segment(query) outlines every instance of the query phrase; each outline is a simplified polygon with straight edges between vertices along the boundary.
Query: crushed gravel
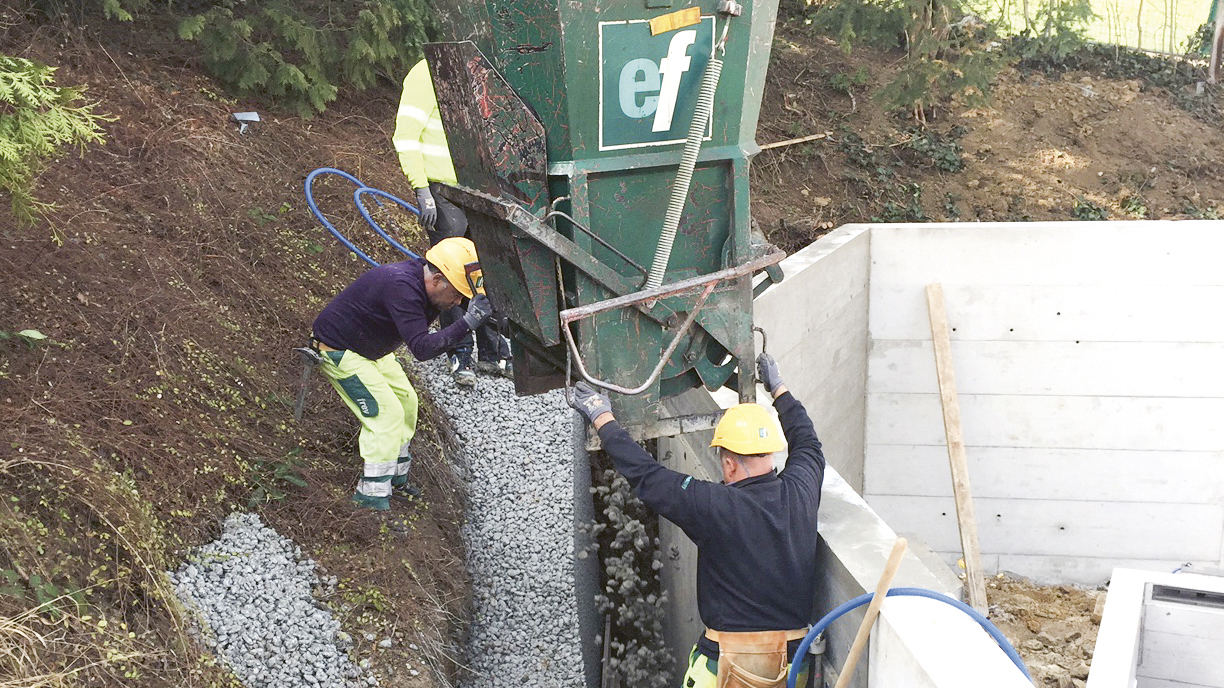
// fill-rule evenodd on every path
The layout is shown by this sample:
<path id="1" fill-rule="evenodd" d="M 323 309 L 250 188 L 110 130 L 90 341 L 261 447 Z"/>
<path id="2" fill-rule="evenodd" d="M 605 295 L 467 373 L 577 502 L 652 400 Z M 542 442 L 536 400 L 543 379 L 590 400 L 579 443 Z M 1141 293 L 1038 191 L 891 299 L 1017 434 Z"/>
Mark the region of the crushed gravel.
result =
<path id="1" fill-rule="evenodd" d="M 451 418 L 463 451 L 469 508 L 464 528 L 474 605 L 466 651 L 461 661 L 471 672 L 462 678 L 458 688 L 581 688 L 585 685 L 578 617 L 575 603 L 573 490 L 575 454 L 572 437 L 572 413 L 559 390 L 530 397 L 517 397 L 511 380 L 481 373 L 476 389 L 457 387 L 451 379 L 445 357 L 429 362 L 411 362 L 444 412 Z M 256 514 L 230 514 L 218 539 L 190 553 L 185 564 L 169 575 L 181 600 L 198 612 L 196 636 L 218 654 L 247 688 L 355 687 L 379 685 L 375 677 L 347 656 L 353 641 L 311 593 L 320 582 L 315 565 L 295 544 L 264 525 Z"/>
<path id="2" fill-rule="evenodd" d="M 178 570 L 169 574 L 180 599 L 197 611 L 200 625 L 192 630 L 206 646 L 220 655 L 233 672 L 248 688 L 295 688 L 309 686 L 377 686 L 376 678 L 363 672 L 347 657 L 347 636 L 340 631 L 340 624 L 312 597 L 312 588 L 319 584 L 314 561 L 302 557 L 301 549 L 263 524 L 256 514 L 233 513 L 226 519 L 221 537 L 193 551 Z"/>
<path id="3" fill-rule="evenodd" d="M 540 688 L 581 688 L 585 683 L 575 598 L 573 497 L 575 454 L 572 437 L 573 413 L 559 390 L 528 397 L 517 397 L 510 379 L 481 374 L 474 389 L 460 388 L 452 382 L 444 356 L 434 361 L 413 363 L 440 407 L 451 419 L 466 459 L 469 510 L 464 528 L 475 607 L 464 664 L 475 673 L 459 684 L 461 688 L 535 687 Z"/>

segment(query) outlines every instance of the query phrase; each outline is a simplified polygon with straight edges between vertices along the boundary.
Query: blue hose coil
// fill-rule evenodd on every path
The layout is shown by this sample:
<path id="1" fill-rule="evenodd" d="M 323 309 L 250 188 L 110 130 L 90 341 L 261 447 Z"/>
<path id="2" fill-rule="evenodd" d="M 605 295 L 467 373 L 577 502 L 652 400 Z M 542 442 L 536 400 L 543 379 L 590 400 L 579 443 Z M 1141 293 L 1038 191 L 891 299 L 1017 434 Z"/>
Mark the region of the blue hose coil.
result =
<path id="1" fill-rule="evenodd" d="M 984 616 L 964 603 L 941 593 L 921 588 L 902 587 L 890 589 L 885 596 L 910 596 L 925 597 L 941 601 L 956 607 L 970 616 L 992 637 L 1013 663 L 1031 683 L 1032 679 L 1018 653 L 998 629 Z M 799 645 L 791 661 L 787 682 L 787 688 L 796 688 L 800 665 L 799 659 L 806 655 L 814 639 L 837 619 L 852 610 L 869 603 L 874 598 L 874 593 L 865 593 L 842 604 L 827 614 L 808 632 Z"/>
<path id="2" fill-rule="evenodd" d="M 394 203 L 419 216 L 419 209 L 405 201 L 388 193 L 366 185 L 353 175 L 335 168 L 323 167 L 314 170 L 305 178 L 304 191 L 309 208 L 319 222 L 347 248 L 370 265 L 377 267 L 379 263 L 359 249 L 330 223 L 318 208 L 313 196 L 312 187 L 315 178 L 322 174 L 335 174 L 348 180 L 358 186 L 353 195 L 354 203 L 371 228 L 395 248 L 413 259 L 419 259 L 420 256 L 402 245 L 388 234 L 372 217 L 362 202 L 362 196 L 367 194 L 375 196 L 375 201 L 381 208 L 382 204 L 377 198 L 382 198 Z"/>

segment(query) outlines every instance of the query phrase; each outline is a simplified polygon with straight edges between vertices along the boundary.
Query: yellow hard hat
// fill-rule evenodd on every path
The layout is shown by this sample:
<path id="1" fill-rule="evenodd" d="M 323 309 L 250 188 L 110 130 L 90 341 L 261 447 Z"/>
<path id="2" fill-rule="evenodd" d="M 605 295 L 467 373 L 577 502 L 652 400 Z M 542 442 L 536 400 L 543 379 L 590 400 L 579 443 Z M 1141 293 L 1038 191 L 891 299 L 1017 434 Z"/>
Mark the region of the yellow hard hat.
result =
<path id="1" fill-rule="evenodd" d="M 425 258 L 430 264 L 439 269 L 451 284 L 466 298 L 472 298 L 475 293 L 484 294 L 483 275 L 474 244 L 471 240 L 463 237 L 452 237 L 441 240 L 425 252 Z"/>
<path id="2" fill-rule="evenodd" d="M 777 422 L 765 408 L 756 403 L 745 403 L 734 406 L 726 411 L 717 426 L 710 447 L 722 447 L 741 455 L 766 454 L 786 449 L 786 443 Z"/>

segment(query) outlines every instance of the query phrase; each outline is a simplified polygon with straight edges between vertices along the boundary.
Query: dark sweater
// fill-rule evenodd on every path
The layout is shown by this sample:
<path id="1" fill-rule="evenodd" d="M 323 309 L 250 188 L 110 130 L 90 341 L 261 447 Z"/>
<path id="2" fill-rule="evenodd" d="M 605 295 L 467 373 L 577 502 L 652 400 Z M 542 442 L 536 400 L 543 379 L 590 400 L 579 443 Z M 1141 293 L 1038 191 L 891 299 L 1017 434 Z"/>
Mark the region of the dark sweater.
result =
<path id="1" fill-rule="evenodd" d="M 645 504 L 681 528 L 698 547 L 697 590 L 699 616 L 708 628 L 731 632 L 799 629 L 811 622 L 816 586 L 817 518 L 825 461 L 814 427 L 802 404 L 787 392 L 774 401 L 790 449 L 786 469 L 726 485 L 705 481 L 665 468 L 634 442 L 616 421 L 605 424 L 599 432 L 605 450 Z"/>
<path id="2" fill-rule="evenodd" d="M 403 342 L 417 360 L 428 360 L 454 347 L 469 330 L 462 318 L 436 333 L 429 333 L 429 325 L 439 316 L 439 310 L 429 301 L 424 284 L 423 260 L 413 259 L 394 263 L 383 264 L 366 272 L 333 299 L 318 316 L 313 325 L 314 336 L 325 344 L 336 349 L 353 351 L 370 360 L 377 360 L 394 351 Z"/>

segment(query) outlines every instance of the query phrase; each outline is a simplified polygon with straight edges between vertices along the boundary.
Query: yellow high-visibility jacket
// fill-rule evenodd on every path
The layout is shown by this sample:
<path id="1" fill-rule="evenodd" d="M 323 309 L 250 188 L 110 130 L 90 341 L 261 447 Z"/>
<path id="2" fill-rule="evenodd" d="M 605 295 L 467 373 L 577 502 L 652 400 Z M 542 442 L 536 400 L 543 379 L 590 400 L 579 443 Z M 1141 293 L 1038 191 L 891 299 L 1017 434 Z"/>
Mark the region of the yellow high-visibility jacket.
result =
<path id="1" fill-rule="evenodd" d="M 425 187 L 432 181 L 453 184 L 458 183 L 449 151 L 427 62 L 422 59 L 410 70 L 403 83 L 403 90 L 396 118 L 393 144 L 403 170 L 414 189 Z"/>

